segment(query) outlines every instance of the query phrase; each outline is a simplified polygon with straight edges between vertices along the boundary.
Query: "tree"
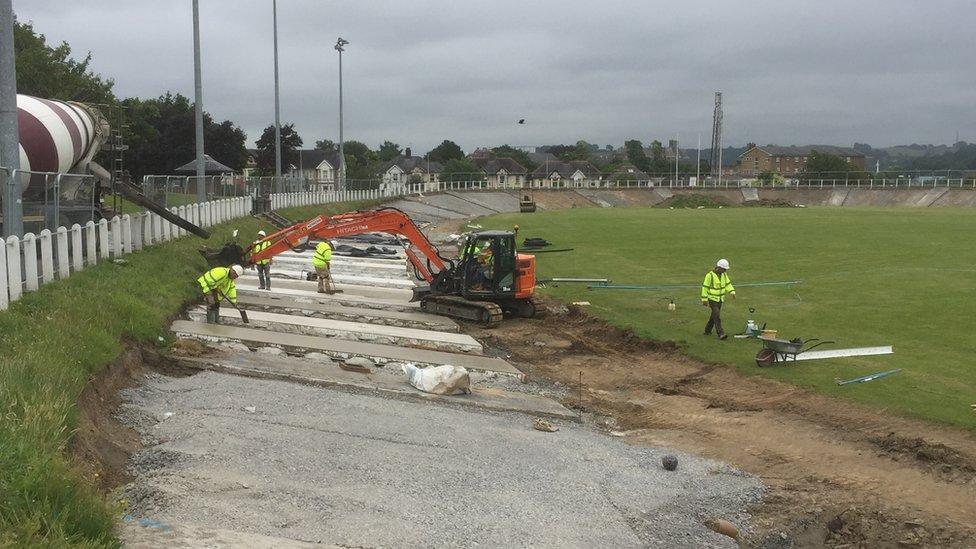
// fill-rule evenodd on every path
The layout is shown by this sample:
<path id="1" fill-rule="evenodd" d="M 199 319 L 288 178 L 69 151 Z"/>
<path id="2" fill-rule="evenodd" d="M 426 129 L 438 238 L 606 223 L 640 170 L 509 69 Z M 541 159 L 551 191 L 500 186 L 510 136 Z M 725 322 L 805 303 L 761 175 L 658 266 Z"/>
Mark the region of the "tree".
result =
<path id="1" fill-rule="evenodd" d="M 270 124 L 262 133 L 256 144 L 258 150 L 257 157 L 257 164 L 262 173 L 274 174 L 276 166 L 275 126 Z M 298 165 L 298 155 L 297 151 L 304 142 L 294 129 L 294 123 L 282 125 L 280 129 L 282 173 L 286 172 L 289 165 Z"/>
<path id="2" fill-rule="evenodd" d="M 484 174 L 480 169 L 469 160 L 463 159 L 451 159 L 445 163 L 441 171 L 440 176 L 440 181 L 476 181 L 484 179 Z"/>
<path id="3" fill-rule="evenodd" d="M 219 124 L 211 123 L 205 124 L 204 131 L 205 136 L 204 140 L 206 152 L 213 158 L 236 171 L 241 171 L 246 163 L 247 159 L 246 140 L 246 133 L 228 119 Z"/>
<path id="4" fill-rule="evenodd" d="M 315 149 L 322 150 L 328 152 L 338 152 L 338 145 L 331 140 L 327 139 L 317 140 L 315 143 Z"/>
<path id="5" fill-rule="evenodd" d="M 590 157 L 591 145 L 583 140 L 578 140 L 574 149 L 573 156 L 572 160 L 577 160 L 581 161 L 585 160 L 588 161 Z"/>
<path id="6" fill-rule="evenodd" d="M 662 143 L 658 139 L 651 142 L 651 156 L 649 170 L 652 172 L 670 172 L 672 168 L 671 163 L 667 160 Z"/>
<path id="7" fill-rule="evenodd" d="M 372 150 L 364 143 L 357 141 L 346 141 L 343 146 L 344 150 L 347 178 L 352 179 L 367 179 L 373 176 L 375 171 L 376 165 L 379 160 L 376 152 Z"/>
<path id="8" fill-rule="evenodd" d="M 387 161 L 392 159 L 401 154 L 402 150 L 399 145 L 388 140 L 385 140 L 380 146 L 378 151 L 378 158 L 382 161 Z"/>
<path id="9" fill-rule="evenodd" d="M 804 167 L 804 172 L 800 177 L 805 179 L 825 177 L 831 171 L 833 176 L 840 176 L 852 179 L 870 179 L 871 175 L 862 170 L 858 167 L 846 161 L 843 157 L 813 150 L 809 156 Z"/>
<path id="10" fill-rule="evenodd" d="M 646 155 L 644 148 L 640 140 L 629 140 L 624 142 L 624 147 L 626 152 L 627 160 L 637 168 L 645 172 L 649 170 L 650 162 Z"/>
<path id="11" fill-rule="evenodd" d="M 464 152 L 457 144 L 449 140 L 444 140 L 442 143 L 427 153 L 426 158 L 431 161 L 435 162 L 446 163 L 451 160 L 459 160 L 464 158 Z"/>
<path id="12" fill-rule="evenodd" d="M 536 167 L 529 156 L 525 151 L 506 145 L 492 148 L 491 151 L 496 158 L 510 158 L 514 160 L 524 167 L 527 171 L 531 171 Z"/>
<path id="13" fill-rule="evenodd" d="M 93 103 L 112 103 L 116 101 L 113 92 L 114 80 L 105 79 L 90 70 L 92 56 L 90 52 L 80 61 L 71 58 L 71 47 L 65 41 L 54 47 L 47 44 L 45 36 L 36 32 L 30 23 L 14 23 L 14 43 L 18 92 L 43 98 L 79 101 Z"/>
<path id="14" fill-rule="evenodd" d="M 124 137 L 129 148 L 124 157 L 125 167 L 137 179 L 149 174 L 171 174 L 175 168 L 195 158 L 195 120 L 194 105 L 184 95 L 168 93 L 157 98 L 143 100 L 136 98 L 129 98 L 122 101 L 128 127 Z M 204 117 L 204 135 L 206 151 L 213 158 L 236 170 L 242 169 L 246 161 L 246 134 L 231 121 L 224 121 L 217 125 L 206 111 Z M 97 160 L 110 162 L 111 153 L 105 152 Z"/>

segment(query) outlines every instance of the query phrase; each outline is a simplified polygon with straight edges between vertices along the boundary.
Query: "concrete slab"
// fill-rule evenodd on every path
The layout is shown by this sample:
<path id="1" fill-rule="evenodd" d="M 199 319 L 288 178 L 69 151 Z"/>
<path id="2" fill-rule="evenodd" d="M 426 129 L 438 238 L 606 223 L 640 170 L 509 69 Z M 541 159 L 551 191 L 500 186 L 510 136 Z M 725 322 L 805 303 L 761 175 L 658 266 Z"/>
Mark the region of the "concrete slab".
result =
<path id="1" fill-rule="evenodd" d="M 319 293 L 315 291 L 281 288 L 276 285 L 272 291 L 258 290 L 256 286 L 244 286 L 238 285 L 238 296 L 248 295 L 266 297 L 274 299 L 279 297 L 300 300 L 307 300 L 312 303 L 333 304 L 348 306 L 390 311 L 416 312 L 420 310 L 419 303 L 406 302 L 399 299 L 391 300 L 343 293 L 330 295 Z"/>
<path id="2" fill-rule="evenodd" d="M 383 396 L 499 411 L 519 412 L 534 416 L 549 417 L 565 420 L 578 421 L 578 415 L 549 398 L 491 388 L 472 387 L 472 393 L 468 395 L 449 396 L 424 393 L 409 385 L 399 368 L 376 369 L 370 375 L 342 370 L 334 363 L 324 364 L 311 360 L 288 357 L 278 357 L 228 351 L 202 357 L 174 357 L 183 365 L 190 368 L 268 379 L 297 382 L 310 385 L 338 388 L 358 392 L 378 393 Z"/>
<path id="3" fill-rule="evenodd" d="M 850 192 L 850 188 L 837 188 L 831 190 L 827 205 L 832 206 L 842 206 L 846 200 Z"/>
<path id="4" fill-rule="evenodd" d="M 412 296 L 412 291 L 408 289 L 361 285 L 347 283 L 347 278 L 337 279 L 336 288 L 346 294 L 392 301 L 409 302 Z M 277 279 L 273 282 L 273 292 L 279 289 L 302 290 L 313 293 L 317 293 L 317 282 L 303 280 Z M 258 289 L 258 276 L 247 273 L 237 279 L 237 288 Z M 360 278 L 356 278 L 357 283 Z"/>
<path id="5" fill-rule="evenodd" d="M 754 188 L 742 188 L 741 191 L 742 197 L 744 201 L 759 201 L 759 196 L 758 189 Z"/>
<path id="6" fill-rule="evenodd" d="M 373 261 L 357 258 L 340 258 L 334 255 L 330 267 L 334 270 L 338 269 L 348 271 L 355 269 L 360 270 L 373 270 L 377 272 L 406 272 L 407 268 L 405 260 L 382 261 Z M 307 269 L 312 268 L 312 257 L 282 257 L 276 257 L 272 265 L 276 265 L 288 268 L 302 268 Z"/>
<path id="7" fill-rule="evenodd" d="M 519 199 L 514 195 L 504 192 L 469 191 L 461 193 L 457 192 L 451 192 L 447 194 L 461 198 L 493 211 L 502 213 L 507 212 L 515 212 L 519 211 Z"/>
<path id="8" fill-rule="evenodd" d="M 366 287 L 376 287 L 380 289 L 392 289 L 399 288 L 408 291 L 416 285 L 410 280 L 405 278 L 396 278 L 332 272 L 333 281 L 337 284 L 356 285 Z M 304 282 L 312 285 L 311 287 L 317 288 L 317 281 L 308 281 L 305 277 L 309 271 L 290 270 L 272 269 L 271 275 L 273 279 L 283 281 Z M 246 271 L 240 279 L 252 280 L 254 286 L 259 280 L 255 271 Z"/>
<path id="9" fill-rule="evenodd" d="M 213 325 L 181 320 L 172 322 L 171 330 L 179 336 L 207 341 L 238 341 L 251 347 L 275 346 L 290 352 L 303 354 L 316 351 L 338 358 L 361 356 L 384 362 L 410 362 L 420 365 L 441 365 L 450 364 L 464 367 L 473 371 L 494 372 L 523 378 L 523 373 L 504 360 L 476 355 L 426 350 L 382 344 L 358 342 L 323 337 L 269 332 L 262 330 L 222 325 Z"/>
<path id="10" fill-rule="evenodd" d="M 318 318 L 260 311 L 247 311 L 249 323 L 245 324 L 237 310 L 223 306 L 220 310 L 221 323 L 226 325 L 267 330 L 278 333 L 329 337 L 354 341 L 360 341 L 479 354 L 483 351 L 481 344 L 471 336 L 464 334 L 341 320 Z M 197 322 L 206 322 L 206 309 L 201 306 L 188 309 L 188 317 Z"/>
<path id="11" fill-rule="evenodd" d="M 941 187 L 937 188 L 933 188 L 928 192 L 919 200 L 913 205 L 920 207 L 928 207 L 941 198 L 949 191 L 949 187 Z"/>
<path id="12" fill-rule="evenodd" d="M 446 317 L 418 312 L 406 312 L 385 310 L 363 307 L 346 306 L 336 303 L 321 303 L 305 298 L 289 298 L 285 296 L 264 296 L 262 292 L 256 295 L 242 293 L 238 295 L 238 302 L 249 311 L 253 310 L 300 315 L 317 318 L 329 318 L 352 321 L 453 332 L 459 332 L 457 323 Z"/>
<path id="13" fill-rule="evenodd" d="M 438 223 L 447 219 L 463 219 L 467 215 L 408 200 L 399 200 L 391 204 L 391 206 L 401 210 L 412 218 L 416 223 L 417 221 Z"/>
<path id="14" fill-rule="evenodd" d="M 652 192 L 660 197 L 663 201 L 672 198 L 673 194 L 672 190 L 669 188 L 655 188 Z"/>
<path id="15" fill-rule="evenodd" d="M 345 266 L 332 266 L 331 272 L 337 281 L 344 282 L 350 282 L 360 278 L 367 281 L 382 280 L 390 280 L 389 286 L 409 287 L 403 282 L 408 280 L 409 276 L 406 269 L 393 270 L 389 269 L 379 269 L 370 267 L 364 269 Z M 272 265 L 271 272 L 272 277 L 287 279 L 306 280 L 307 273 L 312 272 L 312 266 L 298 263 L 286 264 L 277 262 Z M 250 271 L 246 274 L 254 275 L 257 271 Z"/>
<path id="16" fill-rule="evenodd" d="M 492 215 L 495 211 L 459 197 L 448 193 L 427 195 L 422 198 L 414 198 L 414 200 L 440 208 L 445 209 L 463 214 L 468 217 Z"/>

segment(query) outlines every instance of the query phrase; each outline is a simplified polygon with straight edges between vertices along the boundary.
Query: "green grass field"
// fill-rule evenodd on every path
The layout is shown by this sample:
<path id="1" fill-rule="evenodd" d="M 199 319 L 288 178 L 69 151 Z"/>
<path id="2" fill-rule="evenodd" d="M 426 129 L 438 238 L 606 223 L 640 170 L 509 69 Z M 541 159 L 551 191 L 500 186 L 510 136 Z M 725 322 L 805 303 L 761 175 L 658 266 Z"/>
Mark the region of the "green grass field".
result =
<path id="1" fill-rule="evenodd" d="M 719 340 L 702 335 L 708 311 L 700 305 L 698 289 L 662 290 L 587 290 L 585 285 L 566 284 L 543 291 L 566 301 L 590 300 L 589 310 L 616 325 L 629 327 L 643 337 L 686 342 L 689 355 L 710 362 L 735 364 L 745 374 L 765 376 L 903 414 L 976 430 L 976 416 L 969 407 L 976 402 L 976 376 L 973 372 L 976 271 L 976 247 L 969 241 L 976 232 L 976 212 L 966 209 L 917 209 L 847 208 L 605 209 L 595 208 L 494 216 L 480 221 L 487 229 L 521 225 L 520 237 L 544 237 L 559 247 L 574 247 L 574 252 L 537 255 L 539 277 L 606 277 L 619 284 L 700 284 L 705 273 L 720 256 L 730 259 L 732 283 L 802 280 L 796 287 L 742 287 L 723 310 L 723 321 L 729 334 L 742 332 L 749 317 L 779 331 L 779 336 L 836 340 L 832 348 L 894 345 L 895 355 L 821 360 L 758 369 L 753 360 L 760 344 L 752 340 Z M 901 373 L 865 384 L 838 386 L 834 378 L 846 379 L 900 367 Z M 678 305 L 674 313 L 667 311 L 669 297 Z"/>

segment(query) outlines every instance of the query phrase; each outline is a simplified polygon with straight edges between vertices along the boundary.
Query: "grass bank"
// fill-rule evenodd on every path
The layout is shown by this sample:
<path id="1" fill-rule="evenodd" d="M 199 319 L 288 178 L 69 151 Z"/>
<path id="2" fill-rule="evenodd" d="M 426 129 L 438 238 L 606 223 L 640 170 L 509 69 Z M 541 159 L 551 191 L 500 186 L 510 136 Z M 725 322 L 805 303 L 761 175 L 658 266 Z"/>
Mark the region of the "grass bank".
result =
<path id="1" fill-rule="evenodd" d="M 357 210 L 364 210 L 374 208 L 390 200 L 388 199 L 372 199 L 330 204 L 294 207 L 276 210 L 277 212 L 289 220 L 296 221 L 305 220 L 318 215 L 332 215 Z"/>
<path id="2" fill-rule="evenodd" d="M 0 547 L 26 547 L 71 545 L 97 547 L 118 545 L 111 532 L 119 510 L 105 501 L 65 451 L 77 422 L 76 400 L 90 377 L 119 355 L 124 338 L 155 344 L 166 333 L 168 320 L 199 293 L 194 281 L 207 266 L 197 250 L 205 241 L 190 237 L 125 256 L 125 266 L 106 261 L 28 294 L 0 314 Z M 239 228 L 244 241 L 261 229 L 271 228 L 256 219 L 246 218 L 216 227 L 206 244 L 214 248 L 230 238 L 231 229 Z M 333 213 L 366 207 L 362 202 L 288 209 L 282 213 L 295 220 L 322 212 Z"/>
<path id="3" fill-rule="evenodd" d="M 688 354 L 704 361 L 735 364 L 744 374 L 765 376 L 892 411 L 976 430 L 976 418 L 970 408 L 976 393 L 976 380 L 971 371 L 973 345 L 972 320 L 976 273 L 976 247 L 967 244 L 966 235 L 976 232 L 976 218 L 969 209 L 847 208 L 602 209 L 596 208 L 494 216 L 480 221 L 487 228 L 507 228 L 519 223 L 521 236 L 545 237 L 559 247 L 575 247 L 574 253 L 537 254 L 539 277 L 609 277 L 616 283 L 649 285 L 676 284 L 699 285 L 706 271 L 722 256 L 731 260 L 733 283 L 803 279 L 796 287 L 771 286 L 739 289 L 737 300 L 728 303 L 722 314 L 728 333 L 742 332 L 748 318 L 767 323 L 782 336 L 836 340 L 835 348 L 893 344 L 895 355 L 812 361 L 761 369 L 752 361 L 759 343 L 749 340 L 721 341 L 701 335 L 708 312 L 700 305 L 697 288 L 650 290 L 587 290 L 585 286 L 567 284 L 544 291 L 567 301 L 590 300 L 589 310 L 616 325 L 628 327 L 643 337 L 686 342 Z M 904 370 L 896 375 L 866 384 L 838 386 L 834 378 L 848 379 L 898 367 Z M 671 297 L 678 307 L 673 313 L 666 308 Z"/>

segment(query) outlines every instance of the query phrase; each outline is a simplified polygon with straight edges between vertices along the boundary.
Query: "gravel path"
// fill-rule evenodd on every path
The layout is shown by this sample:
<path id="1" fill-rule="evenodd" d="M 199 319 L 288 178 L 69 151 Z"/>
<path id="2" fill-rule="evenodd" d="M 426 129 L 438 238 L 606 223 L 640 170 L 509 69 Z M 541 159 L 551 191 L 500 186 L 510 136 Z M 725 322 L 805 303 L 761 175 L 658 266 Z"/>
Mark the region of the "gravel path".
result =
<path id="1" fill-rule="evenodd" d="M 679 470 L 672 473 L 661 469 L 662 450 L 631 446 L 581 425 L 561 424 L 559 433 L 533 431 L 530 416 L 473 412 L 443 406 L 392 400 L 282 382 L 264 381 L 208 372 L 182 378 L 152 376 L 144 386 L 126 392 L 121 418 L 143 433 L 147 448 L 134 456 L 131 467 L 138 478 L 123 491 L 131 514 L 174 526 L 197 525 L 301 541 L 373 547 L 386 546 L 737 547 L 735 542 L 702 526 L 703 518 L 722 517 L 744 528 L 748 519 L 743 508 L 761 496 L 760 481 L 719 463 L 679 453 Z"/>

